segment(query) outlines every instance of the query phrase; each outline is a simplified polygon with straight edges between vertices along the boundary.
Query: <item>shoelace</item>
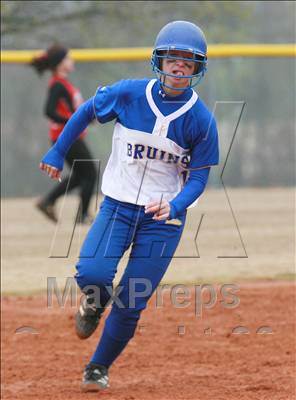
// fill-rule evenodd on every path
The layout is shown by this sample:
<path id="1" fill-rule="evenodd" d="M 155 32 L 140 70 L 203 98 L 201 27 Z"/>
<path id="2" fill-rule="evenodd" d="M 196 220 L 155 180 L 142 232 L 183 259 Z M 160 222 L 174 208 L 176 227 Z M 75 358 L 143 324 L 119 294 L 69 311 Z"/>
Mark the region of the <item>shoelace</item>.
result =
<path id="1" fill-rule="evenodd" d="M 105 367 L 101 366 L 87 366 L 85 371 L 86 375 L 86 378 L 89 379 L 93 378 L 96 379 L 105 378 L 103 379 L 108 379 L 107 370 Z"/>

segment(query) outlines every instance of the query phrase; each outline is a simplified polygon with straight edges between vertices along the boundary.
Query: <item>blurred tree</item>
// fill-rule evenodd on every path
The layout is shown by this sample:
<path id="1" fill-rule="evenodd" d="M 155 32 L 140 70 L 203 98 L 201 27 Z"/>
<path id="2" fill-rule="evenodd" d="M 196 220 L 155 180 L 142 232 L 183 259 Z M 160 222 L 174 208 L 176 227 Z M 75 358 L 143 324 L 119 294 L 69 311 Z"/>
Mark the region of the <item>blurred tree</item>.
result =
<path id="1" fill-rule="evenodd" d="M 227 41 L 242 41 L 245 36 L 245 26 L 250 20 L 252 13 L 253 5 L 246 6 L 244 2 L 183 1 L 162 2 L 154 1 L 38 1 L 1 1 L 1 30 L 4 47 L 17 48 L 29 48 L 40 47 L 40 40 L 51 41 L 56 39 L 57 34 L 64 30 L 67 32 L 66 39 L 74 47 L 102 46 L 106 47 L 127 46 L 149 46 L 155 41 L 155 35 L 164 24 L 171 20 L 178 19 L 188 19 L 196 22 L 207 32 L 207 36 L 210 42 Z"/>
<path id="2" fill-rule="evenodd" d="M 201 26 L 205 33 L 209 43 L 262 42 L 270 43 L 295 42 L 295 3 L 288 1 L 162 1 L 1 1 L 1 49 L 44 49 L 57 40 L 72 48 L 152 46 L 156 35 L 163 25 L 173 20 L 190 20 Z M 236 58 L 232 59 L 210 59 L 207 73 L 201 85 L 197 87 L 198 93 L 212 109 L 216 101 L 247 101 L 246 107 L 225 172 L 225 183 L 233 185 L 270 185 L 293 184 L 295 117 L 295 59 L 274 59 Z M 2 193 L 7 196 L 22 195 L 30 196 L 44 190 L 49 183 L 39 172 L 37 166 L 40 158 L 48 146 L 46 121 L 43 115 L 43 106 L 46 87 L 46 78 L 39 79 L 27 65 L 1 65 L 2 153 Z M 89 63 L 77 64 L 76 71 L 73 75 L 73 83 L 80 87 L 85 98 L 92 96 L 98 84 L 107 84 L 122 78 L 152 76 L 148 62 L 132 63 Z M 112 124 L 102 125 L 90 126 L 89 140 L 96 151 L 95 155 L 105 165 L 111 146 Z M 225 141 L 222 135 L 232 135 L 232 113 L 225 112 L 217 121 L 221 126 L 221 142 Z M 26 180 L 22 175 L 26 171 Z"/>

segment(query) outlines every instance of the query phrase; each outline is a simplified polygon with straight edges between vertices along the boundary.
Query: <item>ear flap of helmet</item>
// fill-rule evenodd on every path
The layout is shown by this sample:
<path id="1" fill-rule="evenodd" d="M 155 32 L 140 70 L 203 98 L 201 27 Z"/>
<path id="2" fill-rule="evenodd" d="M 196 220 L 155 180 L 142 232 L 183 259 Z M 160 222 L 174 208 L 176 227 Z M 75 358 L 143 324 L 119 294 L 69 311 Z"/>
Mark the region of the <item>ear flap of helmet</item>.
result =
<path id="1" fill-rule="evenodd" d="M 157 69 L 161 69 L 162 67 L 162 57 L 166 52 L 165 50 L 161 50 L 155 49 L 153 52 L 152 58 L 152 62 L 153 66 L 157 68 Z"/>
<path id="2" fill-rule="evenodd" d="M 206 71 L 207 63 L 207 57 L 196 54 L 195 54 L 194 58 L 196 62 L 195 65 L 194 75 L 195 74 L 199 74 Z"/>

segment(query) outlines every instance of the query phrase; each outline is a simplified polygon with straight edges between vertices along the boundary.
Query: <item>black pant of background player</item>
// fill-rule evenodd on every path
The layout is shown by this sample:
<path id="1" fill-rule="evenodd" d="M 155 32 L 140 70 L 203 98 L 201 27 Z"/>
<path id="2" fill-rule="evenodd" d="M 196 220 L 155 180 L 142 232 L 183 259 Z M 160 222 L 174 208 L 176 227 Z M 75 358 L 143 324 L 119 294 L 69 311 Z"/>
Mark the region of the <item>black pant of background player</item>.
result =
<path id="1" fill-rule="evenodd" d="M 80 187 L 80 200 L 81 198 L 80 209 L 81 215 L 78 221 L 84 223 L 91 222 L 88 212 L 90 202 L 97 177 L 97 173 L 94 162 L 92 161 L 92 157 L 83 139 L 79 139 L 73 143 L 68 152 L 66 158 L 66 162 L 72 171 L 71 175 L 63 178 L 62 182 L 55 186 L 36 206 L 49 218 L 55 222 L 58 222 L 53 207 L 56 200 L 67 192 L 69 192 L 75 188 Z M 80 160 L 88 160 L 86 161 L 78 161 Z"/>

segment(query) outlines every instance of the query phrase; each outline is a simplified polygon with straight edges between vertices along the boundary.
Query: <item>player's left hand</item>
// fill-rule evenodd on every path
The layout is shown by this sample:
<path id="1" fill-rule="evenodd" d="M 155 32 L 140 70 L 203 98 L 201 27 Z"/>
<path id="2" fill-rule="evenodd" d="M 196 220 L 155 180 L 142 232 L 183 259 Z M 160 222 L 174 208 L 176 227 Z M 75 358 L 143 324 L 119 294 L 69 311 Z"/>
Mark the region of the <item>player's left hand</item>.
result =
<path id="1" fill-rule="evenodd" d="M 151 218 L 158 221 L 162 220 L 166 220 L 169 217 L 170 213 L 170 205 L 168 201 L 162 198 L 161 202 L 157 201 L 153 201 L 149 203 L 145 206 L 145 213 L 154 213 L 154 216 Z"/>
<path id="2" fill-rule="evenodd" d="M 57 180 L 60 182 L 62 181 L 61 176 L 61 171 L 54 167 L 48 164 L 41 162 L 39 165 L 39 167 L 41 170 L 46 172 L 48 176 L 52 179 Z"/>

